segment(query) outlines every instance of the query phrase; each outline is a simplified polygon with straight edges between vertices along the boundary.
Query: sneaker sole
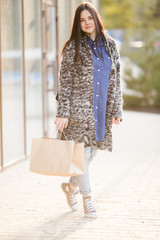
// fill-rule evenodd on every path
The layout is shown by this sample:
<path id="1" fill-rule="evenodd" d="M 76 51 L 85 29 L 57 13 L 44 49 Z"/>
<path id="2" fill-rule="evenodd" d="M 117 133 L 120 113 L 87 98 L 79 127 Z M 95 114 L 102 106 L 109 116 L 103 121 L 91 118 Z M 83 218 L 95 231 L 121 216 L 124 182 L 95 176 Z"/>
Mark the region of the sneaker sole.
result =
<path id="1" fill-rule="evenodd" d="M 96 214 L 85 214 L 85 217 L 90 218 L 98 218 L 98 215 Z"/>

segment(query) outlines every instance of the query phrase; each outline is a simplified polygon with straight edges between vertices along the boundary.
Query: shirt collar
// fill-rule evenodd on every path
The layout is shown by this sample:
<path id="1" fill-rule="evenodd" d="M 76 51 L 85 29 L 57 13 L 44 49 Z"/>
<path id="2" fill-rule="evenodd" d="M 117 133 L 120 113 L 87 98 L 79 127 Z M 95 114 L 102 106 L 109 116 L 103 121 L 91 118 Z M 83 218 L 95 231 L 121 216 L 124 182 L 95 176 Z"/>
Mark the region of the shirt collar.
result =
<path id="1" fill-rule="evenodd" d="M 91 46 L 93 45 L 91 44 L 97 43 L 93 40 L 91 39 L 93 38 L 91 38 L 87 35 L 88 44 Z M 100 37 L 100 41 L 102 47 L 104 44 L 104 43 L 102 39 L 102 35 Z M 99 46 L 99 43 L 98 44 Z"/>

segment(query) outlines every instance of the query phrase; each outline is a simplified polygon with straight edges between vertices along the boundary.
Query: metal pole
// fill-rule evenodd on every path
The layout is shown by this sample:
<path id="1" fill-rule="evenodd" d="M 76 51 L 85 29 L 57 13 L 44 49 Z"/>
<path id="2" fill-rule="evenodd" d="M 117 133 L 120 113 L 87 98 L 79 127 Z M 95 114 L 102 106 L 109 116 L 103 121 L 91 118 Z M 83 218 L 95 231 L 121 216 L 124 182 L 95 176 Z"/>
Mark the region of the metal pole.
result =
<path id="1" fill-rule="evenodd" d="M 46 56 L 47 52 L 46 45 L 46 5 L 44 1 L 45 0 L 41 0 L 41 45 L 42 63 L 42 96 L 42 101 L 43 123 L 43 135 L 46 136 L 47 136 L 46 117 L 46 100 L 47 102 L 46 95 L 46 87 L 47 89 L 46 82 L 47 77 L 46 72 Z"/>
<path id="2" fill-rule="evenodd" d="M 1 29 L 2 24 L 1 13 L 1 1 L 0 3 L 0 157 L 1 161 L 0 165 L 3 169 L 4 164 L 3 157 L 3 131 L 2 116 L 2 72 L 1 63 L 2 65 L 1 60 L 1 42 L 2 44 L 1 37 L 1 31 L 2 27 Z"/>
<path id="3" fill-rule="evenodd" d="M 24 22 L 24 0 L 22 0 L 22 27 L 22 60 L 23 72 L 22 77 L 23 75 L 23 111 L 24 127 L 24 155 L 27 155 L 26 138 L 26 88 L 25 81 L 26 83 L 25 78 L 25 31 L 24 27 L 25 29 Z"/>
<path id="4" fill-rule="evenodd" d="M 57 0 L 55 2 L 56 17 L 56 90 L 58 93 L 58 66 L 59 64 L 58 65 L 59 57 L 58 55 L 59 51 L 58 36 L 58 5 Z"/>

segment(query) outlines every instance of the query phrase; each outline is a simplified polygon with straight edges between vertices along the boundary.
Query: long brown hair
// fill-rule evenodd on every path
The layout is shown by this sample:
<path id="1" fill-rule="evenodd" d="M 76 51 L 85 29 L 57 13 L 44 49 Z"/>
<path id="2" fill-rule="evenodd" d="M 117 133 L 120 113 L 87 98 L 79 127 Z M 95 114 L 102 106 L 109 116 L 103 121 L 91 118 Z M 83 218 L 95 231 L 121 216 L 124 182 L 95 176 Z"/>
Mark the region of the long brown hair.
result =
<path id="1" fill-rule="evenodd" d="M 69 38 L 64 45 L 62 51 L 62 55 L 63 53 L 65 48 L 68 43 L 73 40 L 75 41 L 75 60 L 76 62 L 79 56 L 79 48 L 81 41 L 82 37 L 86 34 L 81 30 L 80 21 L 80 15 L 83 10 L 88 10 L 91 14 L 95 23 L 96 31 L 96 35 L 95 42 L 100 44 L 100 49 L 101 47 L 100 41 L 100 37 L 101 35 L 103 40 L 105 34 L 104 31 L 104 27 L 101 18 L 99 14 L 93 5 L 87 2 L 85 3 L 83 3 L 78 6 L 75 12 L 75 14 L 72 26 L 71 33 Z M 101 52 L 102 57 L 103 59 L 102 50 L 101 48 Z"/>

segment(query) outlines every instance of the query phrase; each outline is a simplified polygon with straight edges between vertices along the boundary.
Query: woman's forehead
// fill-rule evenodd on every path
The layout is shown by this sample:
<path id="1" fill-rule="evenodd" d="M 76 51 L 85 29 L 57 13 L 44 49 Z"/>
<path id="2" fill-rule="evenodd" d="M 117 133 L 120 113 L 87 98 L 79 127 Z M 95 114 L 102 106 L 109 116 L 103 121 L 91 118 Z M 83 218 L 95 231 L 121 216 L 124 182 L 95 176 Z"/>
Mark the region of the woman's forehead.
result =
<path id="1" fill-rule="evenodd" d="M 80 15 L 80 18 L 86 18 L 90 16 L 92 16 L 90 12 L 87 10 L 83 10 Z"/>

